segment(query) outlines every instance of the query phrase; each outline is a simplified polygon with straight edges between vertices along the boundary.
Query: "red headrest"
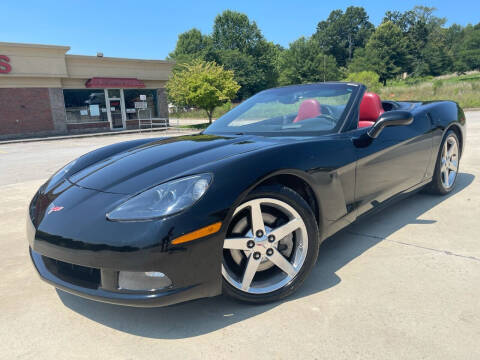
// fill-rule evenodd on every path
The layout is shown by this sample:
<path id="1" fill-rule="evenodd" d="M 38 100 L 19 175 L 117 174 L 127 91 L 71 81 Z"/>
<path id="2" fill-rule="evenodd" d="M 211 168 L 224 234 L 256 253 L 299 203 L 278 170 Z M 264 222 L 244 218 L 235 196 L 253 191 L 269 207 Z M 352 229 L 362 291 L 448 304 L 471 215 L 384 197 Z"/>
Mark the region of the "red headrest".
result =
<path id="1" fill-rule="evenodd" d="M 359 121 L 376 121 L 380 115 L 384 113 L 380 97 L 375 93 L 370 92 L 366 92 L 364 95 L 360 105 L 360 112 Z"/>
<path id="2" fill-rule="evenodd" d="M 300 105 L 298 113 L 296 117 L 293 122 L 297 122 L 305 119 L 314 118 L 320 115 L 321 113 L 321 107 L 319 102 L 315 99 L 305 99 Z"/>

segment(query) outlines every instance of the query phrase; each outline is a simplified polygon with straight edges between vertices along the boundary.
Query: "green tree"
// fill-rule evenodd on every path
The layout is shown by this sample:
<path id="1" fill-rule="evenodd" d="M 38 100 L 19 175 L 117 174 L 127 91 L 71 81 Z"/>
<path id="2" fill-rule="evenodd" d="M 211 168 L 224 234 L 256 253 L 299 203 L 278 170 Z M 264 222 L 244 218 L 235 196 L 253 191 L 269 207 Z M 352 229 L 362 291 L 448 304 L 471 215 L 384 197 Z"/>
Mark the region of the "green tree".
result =
<path id="1" fill-rule="evenodd" d="M 339 10 L 332 11 L 327 19 L 318 23 L 316 33 L 312 36 L 318 43 L 323 51 L 328 54 L 333 55 L 336 59 L 339 66 L 345 66 L 353 57 L 355 50 L 359 48 L 363 48 L 374 30 L 373 24 L 369 22 L 369 18 L 364 8 L 360 7 L 350 6 L 345 11 Z"/>
<path id="2" fill-rule="evenodd" d="M 202 59 L 205 57 L 206 53 L 210 49 L 212 45 L 212 41 L 210 37 L 201 33 L 198 29 L 194 28 L 179 35 L 178 38 L 175 49 L 172 53 L 169 54 L 169 58 L 174 60 L 180 63 L 189 62 L 195 59 Z"/>
<path id="3" fill-rule="evenodd" d="M 345 80 L 346 81 L 358 82 L 363 84 L 367 86 L 368 91 L 377 92 L 378 92 L 381 86 L 381 84 L 379 81 L 379 75 L 376 73 L 372 71 L 360 71 L 362 72 L 350 73 L 349 73 Z"/>
<path id="4" fill-rule="evenodd" d="M 255 89 L 259 88 L 257 81 L 260 81 L 261 79 L 256 72 L 255 58 L 252 56 L 235 49 L 236 50 L 227 50 L 215 51 L 209 59 L 223 65 L 225 69 L 233 71 L 235 80 L 241 87 L 237 94 L 237 99 L 239 100 L 247 98 L 255 93 Z"/>
<path id="5" fill-rule="evenodd" d="M 452 71 L 453 61 L 452 53 L 449 50 L 447 46 L 447 30 L 442 28 L 437 28 L 429 34 L 427 42 L 421 52 L 422 68 L 417 67 L 417 71 L 418 75 L 425 75 L 438 76 Z M 419 70 L 423 68 L 423 72 Z"/>
<path id="6" fill-rule="evenodd" d="M 280 74 L 279 83 L 283 85 L 317 82 L 334 80 L 338 80 L 341 76 L 334 57 L 323 53 L 318 43 L 314 40 L 302 37 L 290 44 L 290 47 L 281 54 L 279 61 Z"/>
<path id="7" fill-rule="evenodd" d="M 181 64 L 190 63 L 197 59 L 209 62 L 213 61 L 225 68 L 234 72 L 235 79 L 241 87 L 237 95 L 237 100 L 242 100 L 264 89 L 276 86 L 278 78 L 278 60 L 281 48 L 265 39 L 254 21 L 250 21 L 245 14 L 228 10 L 216 16 L 211 36 L 204 35 L 197 29 L 192 29 L 179 35 L 175 50 L 168 56 L 177 62 L 174 72 L 181 70 Z"/>
<path id="8" fill-rule="evenodd" d="M 370 58 L 371 58 L 367 53 L 365 48 L 361 48 L 356 51 L 356 52 L 354 57 L 348 66 L 348 73 L 357 73 L 365 71 L 370 71 L 375 72 L 375 71 Z"/>
<path id="9" fill-rule="evenodd" d="M 408 54 L 406 40 L 398 26 L 389 21 L 381 24 L 370 38 L 364 50 L 357 53 L 349 69 L 352 72 L 367 71 L 373 71 L 379 75 L 379 80 L 385 85 L 387 80 L 395 77 L 403 72 L 408 62 Z"/>
<path id="10" fill-rule="evenodd" d="M 250 21 L 247 15 L 238 12 L 227 10 L 217 16 L 215 19 L 212 36 L 212 47 L 213 51 L 207 55 L 206 59 L 223 65 L 226 69 L 234 71 L 236 81 L 241 85 L 241 89 L 238 94 L 238 99 L 242 100 L 260 91 L 277 85 L 278 73 L 277 66 L 279 50 L 277 46 L 265 39 L 254 21 Z"/>
<path id="11" fill-rule="evenodd" d="M 260 31 L 255 22 L 251 22 L 246 14 L 229 10 L 225 10 L 222 14 L 217 15 L 214 22 L 212 37 L 214 50 L 238 50 L 243 53 L 251 54 L 254 53 L 259 42 L 264 40 L 263 36 Z"/>
<path id="12" fill-rule="evenodd" d="M 429 75 L 438 75 L 450 70 L 452 61 L 446 43 L 446 37 L 447 33 L 443 27 L 446 22 L 446 18 L 441 18 L 434 15 L 436 9 L 432 7 L 417 6 L 410 10 L 406 11 L 402 13 L 397 11 L 387 11 L 382 22 L 392 22 L 400 28 L 407 41 L 407 49 L 409 56 L 409 61 L 405 66 L 404 71 L 410 72 L 414 75 L 422 76 Z"/>
<path id="13" fill-rule="evenodd" d="M 464 32 L 463 40 L 458 48 L 458 54 L 456 62 L 456 68 L 462 72 L 470 70 L 480 70 L 480 23 L 474 26 L 469 25 L 465 28 Z"/>
<path id="14" fill-rule="evenodd" d="M 449 53 L 453 58 L 458 52 L 459 48 L 463 41 L 465 32 L 463 27 L 457 24 L 453 24 L 448 28 L 446 29 L 445 34 L 445 44 Z"/>
<path id="15" fill-rule="evenodd" d="M 213 62 L 205 62 L 200 60 L 196 60 L 189 64 L 185 64 L 181 65 L 182 69 L 175 72 L 167 84 L 167 89 L 169 98 L 175 105 L 197 107 L 206 111 L 210 124 L 212 121 L 212 115 L 215 108 L 234 98 L 240 87 L 234 79 L 234 75 L 232 71 L 227 70 Z"/>

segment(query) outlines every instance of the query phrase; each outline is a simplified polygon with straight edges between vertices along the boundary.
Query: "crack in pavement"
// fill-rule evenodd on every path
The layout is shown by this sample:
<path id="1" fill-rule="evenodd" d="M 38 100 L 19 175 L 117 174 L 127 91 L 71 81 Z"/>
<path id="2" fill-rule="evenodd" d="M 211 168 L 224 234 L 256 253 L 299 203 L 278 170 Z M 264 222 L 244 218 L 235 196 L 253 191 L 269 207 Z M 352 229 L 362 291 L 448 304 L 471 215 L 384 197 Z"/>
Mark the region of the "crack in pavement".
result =
<path id="1" fill-rule="evenodd" d="M 398 244 L 409 246 L 441 253 L 447 255 L 463 258 L 472 260 L 480 262 L 480 258 L 478 258 L 474 256 L 470 256 L 459 254 L 454 253 L 447 250 L 436 249 L 409 243 L 404 242 L 395 240 L 387 239 L 387 238 L 375 235 L 367 234 L 360 233 L 351 231 L 346 231 L 349 233 L 353 235 L 358 235 L 372 238 L 384 241 L 392 242 Z"/>

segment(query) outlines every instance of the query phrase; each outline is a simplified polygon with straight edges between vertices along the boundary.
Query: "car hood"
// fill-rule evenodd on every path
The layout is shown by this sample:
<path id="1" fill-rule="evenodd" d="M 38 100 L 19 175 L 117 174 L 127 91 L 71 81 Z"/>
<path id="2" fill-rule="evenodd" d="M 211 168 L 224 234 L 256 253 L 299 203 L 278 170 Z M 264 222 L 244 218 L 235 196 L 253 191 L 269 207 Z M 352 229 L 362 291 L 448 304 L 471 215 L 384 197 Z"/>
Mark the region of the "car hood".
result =
<path id="1" fill-rule="evenodd" d="M 272 138 L 253 136 L 223 136 L 200 134 L 163 139 L 121 152 L 87 167 L 70 176 L 68 180 L 76 185 L 86 188 L 106 192 L 124 194 L 132 194 L 173 178 L 194 173 L 196 168 L 228 157 L 274 145 L 279 141 Z"/>

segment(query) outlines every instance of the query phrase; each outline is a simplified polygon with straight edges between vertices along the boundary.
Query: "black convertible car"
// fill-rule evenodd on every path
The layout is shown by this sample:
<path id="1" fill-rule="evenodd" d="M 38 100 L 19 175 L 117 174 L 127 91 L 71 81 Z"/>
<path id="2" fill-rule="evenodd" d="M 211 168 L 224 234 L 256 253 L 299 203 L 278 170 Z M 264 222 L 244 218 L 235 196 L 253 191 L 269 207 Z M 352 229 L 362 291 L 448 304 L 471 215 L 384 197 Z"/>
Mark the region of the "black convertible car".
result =
<path id="1" fill-rule="evenodd" d="M 65 291 L 95 300 L 137 306 L 158 306 L 225 293 L 237 299 L 255 303 L 273 301 L 289 295 L 299 288 L 315 264 L 321 242 L 359 217 L 377 210 L 394 200 L 423 188 L 439 195 L 449 193 L 454 188 L 460 160 L 465 141 L 465 117 L 461 108 L 452 101 L 422 102 L 381 101 L 378 95 L 367 92 L 364 85 L 356 83 L 322 83 L 278 88 L 261 92 L 230 111 L 200 134 L 168 138 L 142 139 L 110 145 L 84 155 L 68 164 L 49 179 L 38 191 L 30 204 L 27 224 L 31 258 L 42 279 Z"/>

